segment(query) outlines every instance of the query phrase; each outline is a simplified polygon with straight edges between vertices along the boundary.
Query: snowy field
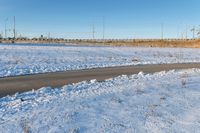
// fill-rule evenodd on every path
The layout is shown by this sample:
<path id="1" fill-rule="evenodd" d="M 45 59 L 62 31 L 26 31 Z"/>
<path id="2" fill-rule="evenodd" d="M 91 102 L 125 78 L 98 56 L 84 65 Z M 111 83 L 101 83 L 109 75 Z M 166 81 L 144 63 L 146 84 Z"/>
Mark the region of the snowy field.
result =
<path id="1" fill-rule="evenodd" d="M 42 133 L 46 132 L 51 133 L 105 133 L 146 133 L 200 133 L 200 69 L 191 69 L 189 70 L 162 72 L 151 74 L 145 74 L 141 73 L 130 76 L 122 76 L 107 80 L 103 82 L 96 82 L 94 79 L 89 82 L 83 82 L 76 84 L 67 85 L 62 88 L 55 89 L 47 88 L 43 88 L 37 91 L 33 91 L 6 97 L 0 99 L 0 132 L 5 133 L 20 132 L 31 133 Z"/>
<path id="2" fill-rule="evenodd" d="M 60 71 L 71 70 L 84 69 L 104 67 L 117 66 L 131 65 L 146 64 L 177 63 L 190 62 L 200 62 L 200 49 L 162 48 L 144 48 L 122 47 L 104 47 L 82 46 L 81 47 L 75 46 L 61 46 L 55 45 L 51 46 L 45 45 L 36 46 L 32 45 L 31 46 L 25 45 L 17 45 L 9 44 L 11 45 L 0 44 L 0 77 L 20 75 L 29 74 L 39 73 Z"/>

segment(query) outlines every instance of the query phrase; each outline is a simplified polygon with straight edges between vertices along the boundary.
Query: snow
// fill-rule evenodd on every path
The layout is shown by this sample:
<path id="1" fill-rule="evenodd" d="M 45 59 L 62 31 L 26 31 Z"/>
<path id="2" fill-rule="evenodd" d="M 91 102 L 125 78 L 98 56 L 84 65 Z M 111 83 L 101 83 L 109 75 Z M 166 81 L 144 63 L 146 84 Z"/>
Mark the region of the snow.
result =
<path id="1" fill-rule="evenodd" d="M 141 72 L 138 74 L 130 76 L 123 75 L 112 79 L 108 79 L 103 82 L 98 82 L 95 80 L 79 82 L 81 83 L 67 85 L 61 88 L 44 87 L 36 91 L 32 91 L 20 94 L 16 94 L 12 96 L 8 96 L 0 99 L 0 132 L 5 133 L 18 132 L 41 133 L 45 132 L 52 133 L 67 133 L 65 132 L 74 133 L 95 133 L 113 132 L 124 133 L 178 133 L 195 133 L 200 132 L 200 69 L 189 69 L 187 70 L 174 70 L 167 72 L 161 72 L 153 74 L 145 74 Z"/>
<path id="2" fill-rule="evenodd" d="M 65 46 L 43 44 L 39 45 L 23 44 L 0 44 L 0 77 L 12 76 L 30 74 L 40 73 L 61 71 L 70 70 L 76 70 L 85 69 L 106 67 L 117 66 L 134 65 L 145 64 L 154 64 L 175 63 L 196 62 L 200 62 L 200 49 L 169 48 L 144 48 L 122 47 L 118 47 L 80 46 L 72 46 L 74 45 Z"/>

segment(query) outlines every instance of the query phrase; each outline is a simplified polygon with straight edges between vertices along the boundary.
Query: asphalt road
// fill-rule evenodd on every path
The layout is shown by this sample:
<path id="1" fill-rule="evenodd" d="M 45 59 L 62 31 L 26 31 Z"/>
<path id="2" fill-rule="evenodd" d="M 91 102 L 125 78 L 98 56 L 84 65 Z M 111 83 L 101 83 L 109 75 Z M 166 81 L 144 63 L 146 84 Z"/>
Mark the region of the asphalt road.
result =
<path id="1" fill-rule="evenodd" d="M 126 75 L 137 74 L 142 71 L 145 73 L 151 73 L 163 71 L 167 71 L 175 69 L 183 69 L 196 68 L 200 68 L 200 63 L 189 63 L 185 64 L 177 64 L 149 65 L 128 66 L 120 67 L 101 68 L 85 70 L 69 71 L 63 72 L 47 73 L 43 74 L 29 75 L 13 77 L 0 78 L 0 97 L 6 96 L 7 95 L 11 95 L 16 93 L 19 92 L 19 93 L 32 90 L 33 89 L 37 90 L 38 89 L 42 87 L 49 87 L 47 86 L 56 87 L 61 87 L 68 84 L 75 83 L 87 80 L 96 79 L 98 80 L 96 81 L 102 81 L 109 78 L 115 77 L 121 75 Z"/>

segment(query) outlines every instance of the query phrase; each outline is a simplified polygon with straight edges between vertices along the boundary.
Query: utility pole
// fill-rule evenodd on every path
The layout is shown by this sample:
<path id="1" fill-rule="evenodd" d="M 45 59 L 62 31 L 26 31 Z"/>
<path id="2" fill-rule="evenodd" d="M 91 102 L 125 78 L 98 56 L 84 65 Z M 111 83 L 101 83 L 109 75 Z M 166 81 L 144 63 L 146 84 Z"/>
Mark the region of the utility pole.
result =
<path id="1" fill-rule="evenodd" d="M 52 33 L 48 32 L 48 39 L 52 38 L 51 37 L 51 34 Z"/>
<path id="2" fill-rule="evenodd" d="M 161 40 L 165 39 L 164 38 L 164 25 L 165 24 L 161 23 Z"/>
<path id="3" fill-rule="evenodd" d="M 185 37 L 187 41 L 188 38 L 188 25 L 186 25 L 186 36 Z"/>
<path id="4" fill-rule="evenodd" d="M 193 29 L 192 27 L 191 31 L 193 34 L 193 39 L 195 39 L 195 26 L 193 26 Z"/>
<path id="5" fill-rule="evenodd" d="M 183 41 L 184 39 L 184 30 L 181 34 L 181 37 Z"/>
<path id="6" fill-rule="evenodd" d="M 50 36 L 51 36 L 50 32 L 48 32 L 48 36 L 47 39 L 49 43 L 51 43 Z"/>
<path id="7" fill-rule="evenodd" d="M 179 36 L 179 25 L 177 28 L 177 39 L 181 38 Z"/>
<path id="8" fill-rule="evenodd" d="M 105 18 L 103 18 L 103 42 L 105 39 Z"/>
<path id="9" fill-rule="evenodd" d="M 5 21 L 5 38 L 7 38 L 7 24 L 8 18 L 6 18 Z"/>
<path id="10" fill-rule="evenodd" d="M 0 41 L 1 43 L 2 35 L 2 31 L 0 34 Z"/>
<path id="11" fill-rule="evenodd" d="M 95 26 L 93 22 L 92 30 L 93 36 L 93 41 L 95 38 Z"/>
<path id="12" fill-rule="evenodd" d="M 14 23 L 13 27 L 14 26 L 13 30 L 14 40 L 16 37 L 16 24 L 15 20 L 16 22 L 15 17 L 14 15 L 13 22 L 14 20 L 13 25 Z"/>

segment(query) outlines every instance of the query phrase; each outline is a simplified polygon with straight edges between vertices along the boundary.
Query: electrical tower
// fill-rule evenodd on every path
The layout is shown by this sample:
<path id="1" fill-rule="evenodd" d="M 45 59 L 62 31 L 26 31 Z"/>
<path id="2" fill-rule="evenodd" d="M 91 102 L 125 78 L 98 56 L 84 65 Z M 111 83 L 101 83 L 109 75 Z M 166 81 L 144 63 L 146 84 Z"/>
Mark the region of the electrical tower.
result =
<path id="1" fill-rule="evenodd" d="M 186 25 L 186 34 L 185 38 L 187 41 L 188 37 L 188 25 Z"/>
<path id="2" fill-rule="evenodd" d="M 191 30 L 191 31 L 193 35 L 193 39 L 195 39 L 195 25 Z"/>
<path id="3" fill-rule="evenodd" d="M 5 21 L 5 38 L 7 38 L 7 24 L 8 18 L 6 18 Z"/>
<path id="4" fill-rule="evenodd" d="M 13 22 L 13 28 L 14 26 L 13 30 L 14 40 L 16 37 L 16 22 L 15 17 L 14 15 Z"/>
<path id="5" fill-rule="evenodd" d="M 95 38 L 95 26 L 93 22 L 92 30 L 93 36 L 93 41 Z"/>
<path id="6" fill-rule="evenodd" d="M 103 18 L 103 42 L 105 39 L 105 18 Z"/>
<path id="7" fill-rule="evenodd" d="M 161 40 L 165 39 L 164 38 L 164 25 L 165 24 L 161 23 Z"/>

